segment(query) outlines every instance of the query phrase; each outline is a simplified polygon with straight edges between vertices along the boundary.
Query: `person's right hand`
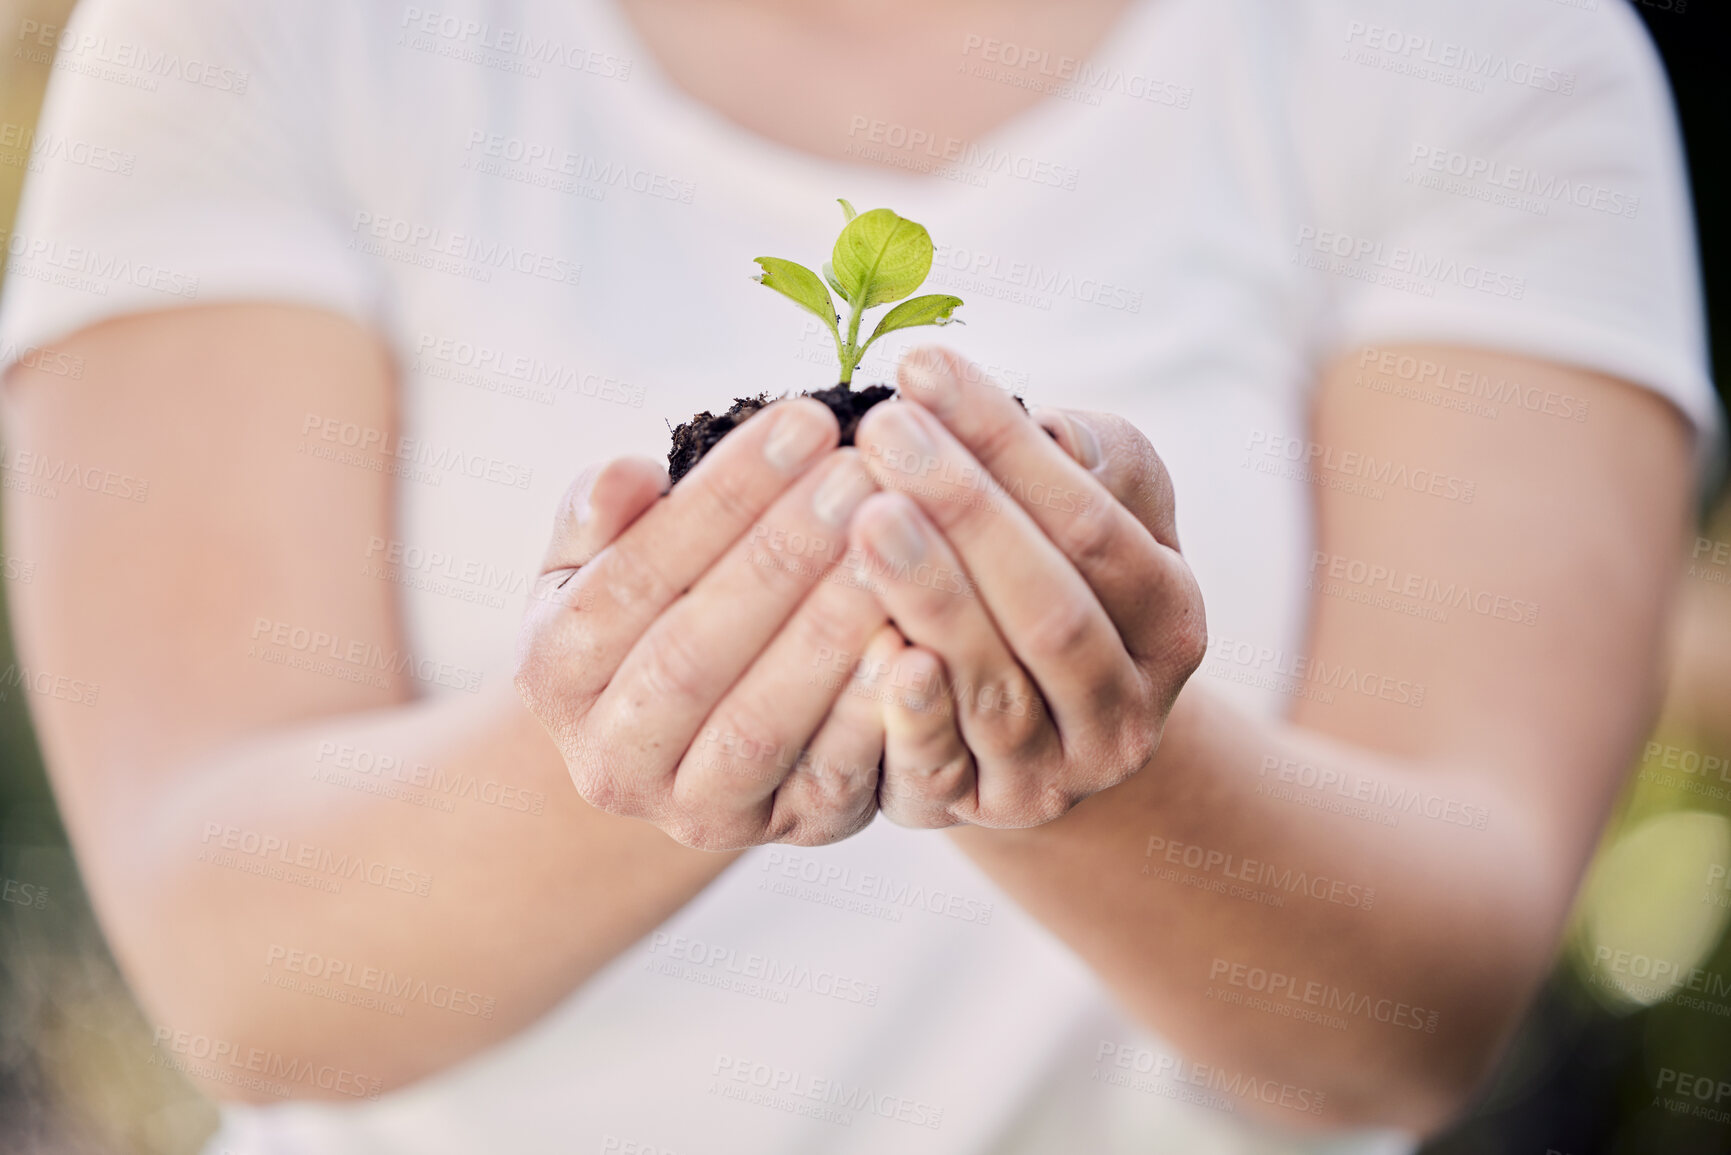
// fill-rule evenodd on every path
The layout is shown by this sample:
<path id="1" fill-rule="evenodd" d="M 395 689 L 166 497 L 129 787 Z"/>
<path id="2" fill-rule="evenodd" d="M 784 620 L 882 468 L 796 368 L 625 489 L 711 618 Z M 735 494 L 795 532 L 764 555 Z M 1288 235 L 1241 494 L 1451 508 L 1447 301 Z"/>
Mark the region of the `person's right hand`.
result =
<path id="1" fill-rule="evenodd" d="M 772 405 L 733 431 L 669 492 L 666 470 L 644 458 L 621 458 L 584 472 L 566 494 L 523 627 L 515 675 L 516 687 L 560 748 L 580 796 L 602 811 L 650 820 L 686 846 L 719 851 L 774 841 L 819 846 L 863 829 L 873 817 L 884 728 L 875 692 L 847 692 L 851 674 L 883 669 L 904 646 L 874 594 L 831 565 L 845 552 L 851 515 L 876 488 L 853 449 L 839 449 L 836 419 L 822 403 L 801 398 Z"/>

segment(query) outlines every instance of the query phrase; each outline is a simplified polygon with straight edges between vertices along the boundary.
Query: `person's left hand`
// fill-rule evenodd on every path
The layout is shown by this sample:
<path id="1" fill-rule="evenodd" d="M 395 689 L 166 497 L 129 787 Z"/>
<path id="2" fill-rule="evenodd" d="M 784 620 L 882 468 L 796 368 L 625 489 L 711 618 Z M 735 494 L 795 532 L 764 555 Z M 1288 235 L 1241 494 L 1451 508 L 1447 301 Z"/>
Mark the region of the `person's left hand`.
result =
<path id="1" fill-rule="evenodd" d="M 1121 417 L 1047 409 L 1031 420 L 1015 400 L 968 363 L 939 349 L 920 349 L 903 360 L 898 377 L 902 399 L 874 406 L 859 425 L 855 443 L 881 492 L 867 499 L 855 515 L 851 536 L 855 558 L 908 643 L 879 674 L 886 735 L 878 804 L 887 818 L 903 826 L 1025 828 L 1055 820 L 1084 798 L 1123 782 L 1151 760 L 1177 693 L 1204 657 L 1207 637 L 1201 593 L 1177 546 L 1170 479 L 1146 438 Z"/>

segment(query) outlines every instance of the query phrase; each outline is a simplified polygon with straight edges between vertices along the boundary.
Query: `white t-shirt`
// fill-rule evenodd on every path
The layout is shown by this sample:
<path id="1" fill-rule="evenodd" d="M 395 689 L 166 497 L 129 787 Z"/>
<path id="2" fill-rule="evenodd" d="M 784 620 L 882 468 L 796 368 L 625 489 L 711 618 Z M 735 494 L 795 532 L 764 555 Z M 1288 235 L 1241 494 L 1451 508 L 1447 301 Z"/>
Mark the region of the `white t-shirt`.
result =
<path id="1" fill-rule="evenodd" d="M 1120 412 L 1146 430 L 1176 478 L 1179 528 L 1216 636 L 1202 676 L 1253 710 L 1279 715 L 1301 688 L 1288 676 L 1304 624 L 1315 486 L 1344 486 L 1368 501 L 1402 484 L 1451 502 L 1490 498 L 1442 462 L 1376 463 L 1374 447 L 1307 443 L 1306 394 L 1324 357 L 1360 346 L 1419 340 L 1506 349 L 1600 370 L 1665 394 L 1703 431 L 1714 428 L 1688 208 L 1663 74 L 1634 17 L 1618 2 L 1587 9 L 1546 0 L 1138 0 L 1085 69 L 976 37 L 956 46 L 956 64 L 986 83 L 1047 85 L 1045 101 L 978 142 L 927 141 L 915 127 L 855 119 L 853 145 L 898 169 L 814 159 L 753 136 L 673 87 L 609 0 L 440 0 L 439 6 L 276 0 L 85 0 L 65 34 L 6 285 L 0 353 L 57 364 L 42 346 L 120 312 L 238 299 L 307 301 L 377 325 L 401 357 L 404 426 L 395 540 L 375 559 L 397 587 L 426 695 L 458 694 L 508 678 L 521 604 L 558 497 L 582 464 L 623 452 L 665 452 L 668 424 L 741 395 L 833 384 L 828 334 L 748 278 L 760 253 L 820 263 L 841 221 L 833 198 L 892 208 L 929 226 L 941 249 L 929 286 L 967 301 L 945 339 L 1031 401 Z M 759 848 L 528 1031 L 416 1086 L 365 1104 L 229 1108 L 213 1151 L 319 1155 L 651 1151 L 692 1155 L 1406 1151 L 1408 1139 L 1387 1134 L 1300 1141 L 1245 1121 L 1251 1095 L 1298 1123 L 1313 1092 L 1192 1065 L 1121 1015 L 1088 968 L 939 835 L 882 823 L 827 849 Z M 1439 369 L 1370 363 L 1363 387 L 1407 396 L 1415 422 L 1442 405 L 1495 421 L 1522 405 L 1567 438 L 1587 413 L 1579 400 Z M 360 431 L 307 414 L 303 444 L 339 468 Z M 887 342 L 862 367 L 860 382 L 885 379 L 903 343 Z"/>

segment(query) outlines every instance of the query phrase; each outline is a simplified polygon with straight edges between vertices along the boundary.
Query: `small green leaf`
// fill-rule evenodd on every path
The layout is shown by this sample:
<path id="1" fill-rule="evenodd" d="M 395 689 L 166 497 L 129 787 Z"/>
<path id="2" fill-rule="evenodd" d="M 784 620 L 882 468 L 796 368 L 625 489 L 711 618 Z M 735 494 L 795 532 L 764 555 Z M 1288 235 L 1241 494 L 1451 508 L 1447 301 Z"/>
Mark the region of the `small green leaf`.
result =
<path id="1" fill-rule="evenodd" d="M 836 278 L 832 262 L 827 261 L 822 265 L 824 278 L 834 292 L 846 300 L 848 295 L 846 291 Z"/>
<path id="2" fill-rule="evenodd" d="M 838 203 L 842 206 L 844 213 L 844 223 L 850 222 L 858 215 L 857 212 L 848 200 L 844 198 L 838 198 Z"/>
<path id="3" fill-rule="evenodd" d="M 765 271 L 755 280 L 787 297 L 822 320 L 839 341 L 838 318 L 831 298 L 822 281 L 810 270 L 796 263 L 772 257 L 760 257 L 755 260 Z"/>
<path id="4" fill-rule="evenodd" d="M 928 325 L 941 326 L 957 322 L 952 315 L 954 309 L 964 304 L 960 298 L 950 295 L 937 294 L 913 298 L 898 305 L 883 316 L 862 351 L 884 335 L 895 330 Z"/>
<path id="5" fill-rule="evenodd" d="M 833 253 L 833 270 L 849 301 L 861 310 L 903 299 L 917 290 L 929 273 L 933 258 L 933 245 L 925 228 L 886 209 L 875 209 L 851 219 L 838 238 Z"/>

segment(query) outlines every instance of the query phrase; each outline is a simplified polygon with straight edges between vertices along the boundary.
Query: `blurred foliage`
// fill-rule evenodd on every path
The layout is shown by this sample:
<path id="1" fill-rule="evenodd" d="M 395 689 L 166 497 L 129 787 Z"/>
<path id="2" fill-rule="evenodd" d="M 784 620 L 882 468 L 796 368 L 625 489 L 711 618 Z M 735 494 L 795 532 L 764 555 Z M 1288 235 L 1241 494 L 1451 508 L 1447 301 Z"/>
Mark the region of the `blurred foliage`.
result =
<path id="1" fill-rule="evenodd" d="M 1656 1088 L 1661 1068 L 1731 1080 L 1731 1018 L 1675 997 L 1632 999 L 1607 987 L 1593 950 L 1613 918 L 1593 912 L 1615 906 L 1627 935 L 1655 935 L 1653 952 L 1685 950 L 1687 962 L 1712 975 L 1731 976 L 1731 941 L 1721 933 L 1727 911 L 1663 883 L 1666 877 L 1700 871 L 1702 848 L 1731 846 L 1731 780 L 1716 797 L 1707 775 L 1632 775 L 1586 887 L 1569 947 L 1474 1113 L 1426 1148 L 1427 1155 L 1629 1155 L 1731 1152 L 1731 1124 L 1675 1113 Z M 151 1063 L 150 1034 L 95 926 L 34 745 L 21 694 L 0 695 L 0 877 L 47 890 L 44 904 L 0 902 L 0 1150 L 11 1155 L 192 1155 L 214 1127 L 214 1108 L 181 1078 Z M 1636 2 L 1667 59 L 1682 116 L 1699 219 L 1716 367 L 1731 361 L 1731 193 L 1726 146 L 1731 134 L 1722 64 L 1731 57 L 1719 4 Z M 1731 757 L 1731 587 L 1689 579 L 1679 609 L 1673 687 L 1653 740 L 1666 746 Z M 0 125 L 35 123 L 49 68 L 14 52 L 0 56 Z M 63 24 L 72 0 L 0 0 L 1 43 L 14 43 L 22 20 Z M 26 167 L 0 163 L 0 223 L 9 232 Z M 1702 531 L 1710 540 L 1731 541 L 1731 503 Z M 9 619 L 0 612 L 0 669 L 12 662 Z M 1697 816 L 1717 816 L 1724 831 L 1721 841 Z M 1704 1000 L 1731 1012 L 1731 998 Z"/>
<path id="2" fill-rule="evenodd" d="M 1700 1100 L 1660 1086 L 1665 1070 L 1713 1079 L 1731 1080 L 1731 993 L 1714 994 L 1731 975 L 1731 939 L 1723 934 L 1731 890 L 1708 880 L 1711 866 L 1731 867 L 1723 852 L 1703 854 L 1703 844 L 1731 837 L 1731 770 L 1707 766 L 1705 758 L 1731 759 L 1731 587 L 1712 580 L 1731 572 L 1723 567 L 1691 566 L 1679 592 L 1668 694 L 1648 746 L 1636 762 L 1580 898 L 1571 935 L 1552 980 L 1527 1019 L 1476 1111 L 1426 1148 L 1426 1155 L 1684 1155 L 1731 1151 L 1731 1113 L 1712 1119 L 1676 1110 Z M 1724 64 L 1731 56 L 1724 4 L 1633 0 L 1666 62 L 1682 123 L 1697 216 L 1716 385 L 1724 401 L 1731 364 L 1731 91 L 1724 81 Z M 1621 975 L 1597 955 L 1601 946 L 1691 967 L 1704 991 L 1667 990 Z M 1699 531 L 1706 543 L 1731 542 L 1731 490 L 1721 475 Z M 1694 772 L 1681 768 L 1683 750 L 1704 761 Z M 1677 751 L 1678 766 L 1666 767 L 1667 748 Z M 1704 1107 L 1731 1108 L 1710 1098 Z"/>
<path id="3" fill-rule="evenodd" d="M 152 1063 L 151 1030 L 126 989 L 92 916 L 31 733 L 25 694 L 9 681 L 12 692 L 0 692 L 0 886 L 12 879 L 11 901 L 0 901 L 0 1152 L 10 1155 L 185 1155 L 196 1152 L 215 1127 L 215 1108 L 182 1078 Z M 51 69 L 17 49 L 25 20 L 49 27 L 63 25 L 72 0 L 0 0 L 0 129 L 28 140 Z M 6 150 L 0 165 L 0 227 L 9 235 L 27 168 L 28 147 Z M 10 622 L 0 590 L 0 669 L 13 668 Z"/>

